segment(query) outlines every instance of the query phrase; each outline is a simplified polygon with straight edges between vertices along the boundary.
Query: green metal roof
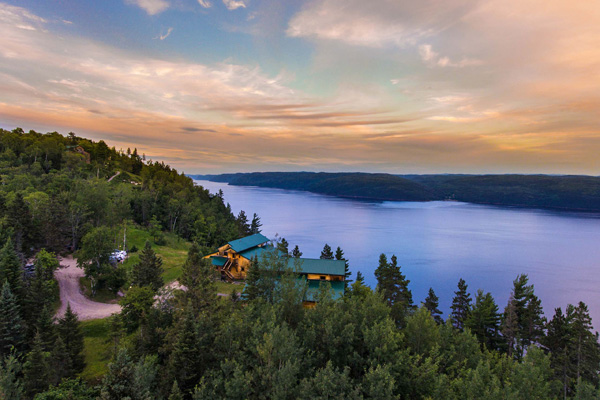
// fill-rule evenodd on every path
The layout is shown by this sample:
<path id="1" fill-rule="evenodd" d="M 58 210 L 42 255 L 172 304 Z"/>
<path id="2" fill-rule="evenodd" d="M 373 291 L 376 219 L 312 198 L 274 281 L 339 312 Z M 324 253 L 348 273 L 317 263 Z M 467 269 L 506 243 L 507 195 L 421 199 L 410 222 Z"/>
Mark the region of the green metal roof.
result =
<path id="1" fill-rule="evenodd" d="M 254 235 L 231 241 L 228 243 L 234 251 L 239 253 L 241 252 L 265 243 L 270 240 L 261 234 L 254 234 Z"/>
<path id="2" fill-rule="evenodd" d="M 212 256 L 214 257 L 211 257 L 212 265 L 217 266 L 224 266 L 227 261 L 227 257 L 216 256 Z"/>
<path id="3" fill-rule="evenodd" d="M 270 246 L 266 246 L 262 247 L 254 247 L 243 251 L 238 253 L 239 255 L 248 259 L 251 260 L 256 256 L 260 259 L 261 258 L 261 254 L 265 252 L 266 251 L 272 251 L 274 247 Z"/>
<path id="4" fill-rule="evenodd" d="M 295 258 L 291 257 L 288 261 L 288 267 L 294 269 L 298 262 L 298 273 L 311 274 L 345 275 L 345 260 L 312 259 L 306 258 Z"/>

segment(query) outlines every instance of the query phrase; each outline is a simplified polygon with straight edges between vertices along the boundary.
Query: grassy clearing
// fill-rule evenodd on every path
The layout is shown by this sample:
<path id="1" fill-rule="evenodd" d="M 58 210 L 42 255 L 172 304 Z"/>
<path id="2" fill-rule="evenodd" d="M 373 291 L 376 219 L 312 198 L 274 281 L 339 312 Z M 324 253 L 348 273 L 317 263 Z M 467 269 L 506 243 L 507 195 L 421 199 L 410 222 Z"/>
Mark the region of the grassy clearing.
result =
<path id="1" fill-rule="evenodd" d="M 230 283 L 221 281 L 217 281 L 216 284 L 218 293 L 222 293 L 225 294 L 230 295 L 234 289 L 239 295 L 243 290 L 244 286 L 244 282 L 238 283 Z"/>
<path id="2" fill-rule="evenodd" d="M 84 370 L 80 375 L 81 378 L 91 383 L 97 383 L 108 370 L 107 365 L 111 357 L 112 346 L 109 340 L 110 324 L 109 318 L 94 320 L 82 321 L 81 324 L 84 335 L 85 351 L 84 349 L 86 366 Z"/>
<path id="3" fill-rule="evenodd" d="M 91 285 L 90 279 L 85 277 L 81 277 L 79 281 L 83 294 L 87 297 L 97 302 L 104 303 L 108 303 L 112 304 L 118 302 L 119 297 L 117 296 L 111 291 L 107 289 L 98 289 L 95 296 L 92 296 Z"/>

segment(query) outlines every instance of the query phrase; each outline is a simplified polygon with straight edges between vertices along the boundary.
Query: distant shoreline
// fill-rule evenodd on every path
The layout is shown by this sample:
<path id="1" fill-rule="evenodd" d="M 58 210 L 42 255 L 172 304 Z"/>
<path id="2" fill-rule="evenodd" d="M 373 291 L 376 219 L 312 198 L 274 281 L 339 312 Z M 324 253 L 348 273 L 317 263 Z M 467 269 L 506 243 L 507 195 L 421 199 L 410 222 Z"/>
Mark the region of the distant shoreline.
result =
<path id="1" fill-rule="evenodd" d="M 403 175 L 356 173 L 268 172 L 270 173 L 243 173 L 212 175 L 187 175 L 193 179 L 227 183 L 234 186 L 251 186 L 302 191 L 343 198 L 370 201 L 411 201 L 418 202 L 441 201 L 456 201 L 475 204 L 523 208 L 535 208 L 558 211 L 600 213 L 600 177 L 568 175 L 561 176 L 551 175 Z"/>

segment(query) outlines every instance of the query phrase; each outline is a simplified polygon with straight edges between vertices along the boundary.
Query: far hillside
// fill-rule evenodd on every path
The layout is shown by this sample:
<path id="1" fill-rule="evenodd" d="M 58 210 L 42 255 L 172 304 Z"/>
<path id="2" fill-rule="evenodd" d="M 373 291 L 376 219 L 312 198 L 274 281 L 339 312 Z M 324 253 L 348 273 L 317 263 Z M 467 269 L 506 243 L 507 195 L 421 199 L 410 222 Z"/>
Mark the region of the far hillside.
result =
<path id="1" fill-rule="evenodd" d="M 192 178 L 223 182 L 233 185 L 266 187 L 307 191 L 320 194 L 380 201 L 416 201 L 453 200 L 474 203 L 507 206 L 530 207 L 593 212 L 600 211 L 600 177 L 585 176 L 511 175 L 404 175 L 353 173 L 270 172 L 268 173 L 245 173 L 214 175 L 197 175 Z"/>

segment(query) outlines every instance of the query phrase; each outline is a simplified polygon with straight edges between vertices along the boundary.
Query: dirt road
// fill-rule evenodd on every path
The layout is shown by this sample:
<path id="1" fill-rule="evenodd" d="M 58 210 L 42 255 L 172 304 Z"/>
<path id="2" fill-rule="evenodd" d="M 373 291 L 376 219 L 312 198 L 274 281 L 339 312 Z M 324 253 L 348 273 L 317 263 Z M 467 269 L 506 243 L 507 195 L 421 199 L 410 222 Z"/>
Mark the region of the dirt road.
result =
<path id="1" fill-rule="evenodd" d="M 79 283 L 79 279 L 84 275 L 84 271 L 76 266 L 76 261 L 70 256 L 61 260 L 61 268 L 54 272 L 59 284 L 60 291 L 61 307 L 57 313 L 57 317 L 62 317 L 66 311 L 67 305 L 70 303 L 72 310 L 77 313 L 80 320 L 86 320 L 104 318 L 110 316 L 111 314 L 120 312 L 121 308 L 119 304 L 108 304 L 91 301 L 82 294 Z"/>

